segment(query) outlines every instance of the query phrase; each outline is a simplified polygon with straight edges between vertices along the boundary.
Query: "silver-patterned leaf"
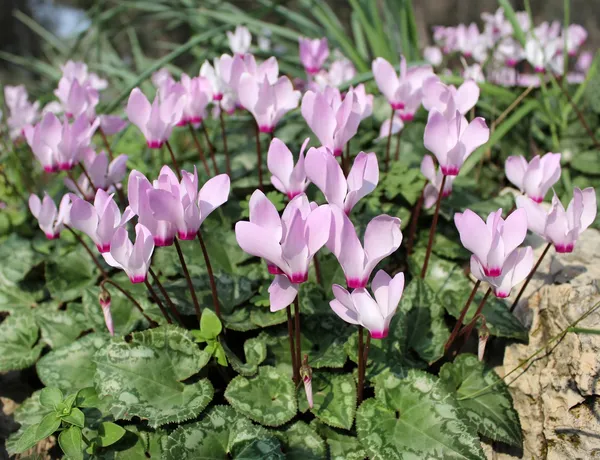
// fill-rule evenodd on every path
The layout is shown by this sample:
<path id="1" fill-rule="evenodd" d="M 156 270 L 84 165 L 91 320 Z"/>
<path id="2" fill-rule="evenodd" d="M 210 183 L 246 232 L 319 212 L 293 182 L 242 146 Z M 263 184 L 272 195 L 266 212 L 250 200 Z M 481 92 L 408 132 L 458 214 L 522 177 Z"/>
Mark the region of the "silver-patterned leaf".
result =
<path id="1" fill-rule="evenodd" d="M 39 333 L 39 329 L 32 314 L 23 312 L 25 313 L 11 315 L 0 324 L 0 368 L 0 372 L 24 369 L 34 364 L 39 357 L 44 345 L 43 343 L 38 343 Z"/>

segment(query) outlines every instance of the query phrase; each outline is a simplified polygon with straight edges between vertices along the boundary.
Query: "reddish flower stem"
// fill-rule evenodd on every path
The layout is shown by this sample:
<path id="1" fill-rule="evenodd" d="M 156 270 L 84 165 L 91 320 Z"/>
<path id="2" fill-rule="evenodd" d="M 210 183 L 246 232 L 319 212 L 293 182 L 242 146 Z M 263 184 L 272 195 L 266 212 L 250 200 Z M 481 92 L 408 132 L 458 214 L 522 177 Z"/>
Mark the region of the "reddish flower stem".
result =
<path id="1" fill-rule="evenodd" d="M 79 165 L 83 173 L 86 177 L 95 195 L 97 188 L 94 184 L 83 162 L 81 161 L 80 160 Z"/>
<path id="2" fill-rule="evenodd" d="M 192 125 L 188 124 L 189 129 L 198 153 L 200 159 L 203 164 L 205 171 L 210 178 L 211 175 L 210 170 L 207 162 L 205 157 L 203 149 L 201 145 L 194 129 Z"/>
<path id="3" fill-rule="evenodd" d="M 548 243 L 537 261 L 535 265 L 529 274 L 509 310 L 512 313 L 518 304 L 519 301 L 532 278 L 535 273 L 538 269 L 542 261 L 551 247 L 553 243 Z"/>
<path id="4" fill-rule="evenodd" d="M 131 301 L 149 323 L 151 327 L 155 327 L 159 325 L 153 320 L 146 315 L 143 309 L 139 303 L 135 299 L 132 295 L 111 279 L 107 278 L 100 283 L 100 287 L 104 289 L 104 284 L 109 284 L 113 286 L 117 289 Z"/>
<path id="5" fill-rule="evenodd" d="M 256 148 L 258 168 L 258 173 L 259 189 L 263 191 L 262 163 L 262 156 L 260 138 L 260 132 L 259 127 L 257 121 L 255 126 L 256 142 Z"/>
<path id="6" fill-rule="evenodd" d="M 445 345 L 445 349 L 446 351 L 450 349 L 450 347 L 456 338 L 463 324 L 464 319 L 472 302 L 477 291 L 482 281 L 478 280 L 475 284 L 465 305 L 462 310 L 455 326 L 450 336 Z"/>
<path id="7" fill-rule="evenodd" d="M 86 199 L 86 195 L 85 194 L 81 188 L 79 184 L 73 175 L 71 170 L 67 170 L 66 173 L 67 177 L 73 182 L 79 193 L 80 193 L 84 200 Z"/>
<path id="8" fill-rule="evenodd" d="M 208 274 L 210 283 L 214 309 L 216 314 L 218 318 L 222 321 L 217 289 L 216 283 L 208 253 L 205 243 L 201 234 L 200 229 L 197 233 L 197 238 L 200 244 Z"/>
<path id="9" fill-rule="evenodd" d="M 295 347 L 294 340 L 294 333 L 292 319 L 291 306 L 288 305 L 286 308 L 287 318 L 288 334 L 290 349 L 290 353 L 293 372 L 293 380 L 296 385 L 298 385 L 299 381 L 298 367 L 296 361 Z"/>
<path id="10" fill-rule="evenodd" d="M 165 141 L 165 143 L 169 152 L 173 166 L 177 175 L 178 179 L 181 181 L 182 176 L 181 175 L 181 171 L 177 162 L 176 158 L 169 142 L 170 141 Z"/>
<path id="11" fill-rule="evenodd" d="M 161 312 L 165 318 L 168 324 L 172 324 L 172 321 L 165 308 L 160 299 L 156 293 L 147 279 L 144 282 L 153 299 L 158 306 Z"/>
<path id="12" fill-rule="evenodd" d="M 216 162 L 215 153 L 214 147 L 210 141 L 210 140 L 206 126 L 203 121 L 202 125 L 203 133 L 209 149 L 209 153 L 212 161 L 214 170 L 215 170 L 215 174 L 219 174 L 219 170 Z"/>
<path id="13" fill-rule="evenodd" d="M 385 160 L 385 166 L 384 168 L 385 172 L 389 172 L 390 152 L 391 140 L 392 134 L 393 118 L 395 111 L 394 107 L 391 110 L 390 126 L 389 127 L 386 146 Z"/>
<path id="14" fill-rule="evenodd" d="M 177 309 L 173 303 L 170 297 L 154 271 L 149 266 L 149 272 L 164 298 L 172 313 L 182 327 L 184 327 L 183 321 Z"/>
<path id="15" fill-rule="evenodd" d="M 114 158 L 114 156 L 109 142 L 106 135 L 101 127 L 102 126 L 98 126 L 98 132 L 99 132 L 104 144 L 110 160 L 111 162 Z"/>
<path id="16" fill-rule="evenodd" d="M 295 336 L 296 358 L 295 357 L 296 365 L 296 373 L 299 378 L 300 372 L 300 365 L 302 361 L 301 356 L 301 334 L 300 317 L 299 296 L 299 292 L 294 301 L 295 328 Z"/>
<path id="17" fill-rule="evenodd" d="M 223 109 L 221 109 L 219 114 L 221 130 L 222 134 L 223 142 L 223 146 L 226 165 L 226 173 L 231 176 L 231 169 L 230 160 L 227 143 L 227 139 L 224 118 L 223 113 Z"/>
<path id="18" fill-rule="evenodd" d="M 468 341 L 478 319 L 486 303 L 488 298 L 492 291 L 491 287 L 485 292 L 484 296 L 480 302 L 476 311 L 472 319 L 467 326 L 464 327 L 461 331 L 459 335 L 465 335 L 464 343 Z"/>
<path id="19" fill-rule="evenodd" d="M 358 372 L 357 395 L 357 404 L 359 405 L 362 403 L 364 390 L 365 362 L 364 361 L 365 357 L 364 352 L 364 337 L 363 326 L 359 324 L 358 329 Z"/>
<path id="20" fill-rule="evenodd" d="M 421 273 L 421 279 L 424 279 L 426 275 L 433 244 L 435 234 L 439 215 L 439 212 L 446 180 L 447 175 L 443 175 L 443 177 L 433 218 L 433 220 L 429 235 L 428 245 L 423 266 Z"/>
<path id="21" fill-rule="evenodd" d="M 76 233 L 71 226 L 65 224 L 64 227 L 75 237 L 78 242 L 86 251 L 89 255 L 92 260 L 101 273 L 102 277 L 107 280 L 108 276 L 106 272 L 93 253 L 89 247 L 81 237 L 81 236 Z"/>
<path id="22" fill-rule="evenodd" d="M 186 264 L 184 256 L 179 243 L 177 239 L 175 239 L 174 242 L 182 268 L 193 302 L 196 313 L 199 323 L 201 318 L 201 311 L 192 281 Z"/>

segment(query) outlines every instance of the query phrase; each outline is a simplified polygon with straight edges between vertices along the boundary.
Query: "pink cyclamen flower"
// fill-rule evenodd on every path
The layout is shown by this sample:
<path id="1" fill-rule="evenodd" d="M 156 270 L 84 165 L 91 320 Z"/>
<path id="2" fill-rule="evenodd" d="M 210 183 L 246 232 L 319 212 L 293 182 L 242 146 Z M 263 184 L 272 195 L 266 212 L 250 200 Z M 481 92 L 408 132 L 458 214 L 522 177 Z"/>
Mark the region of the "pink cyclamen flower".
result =
<path id="1" fill-rule="evenodd" d="M 334 300 L 330 301 L 330 305 L 334 312 L 342 319 L 351 324 L 361 325 L 369 330 L 372 339 L 382 339 L 387 337 L 391 320 L 396 311 L 404 290 L 404 273 L 399 273 L 392 278 L 384 270 L 378 270 L 371 284 L 371 288 L 375 298 L 364 288 L 356 289 L 351 293 L 337 284 L 333 285 Z"/>
<path id="2" fill-rule="evenodd" d="M 566 35 L 566 49 L 569 56 L 572 57 L 576 56 L 580 47 L 583 45 L 586 40 L 588 35 L 587 30 L 583 26 L 576 24 L 572 24 L 565 30 L 563 30 L 563 35 Z M 564 46 L 565 40 L 561 40 L 560 46 Z"/>
<path id="3" fill-rule="evenodd" d="M 400 73 L 397 74 L 393 67 L 389 62 L 382 58 L 376 58 L 372 64 L 372 69 L 375 80 L 380 91 L 387 99 L 394 110 L 402 110 L 409 106 L 414 110 L 420 105 L 422 94 L 422 86 L 425 79 L 433 75 L 433 71 L 430 65 L 408 68 L 404 57 L 402 55 L 400 66 Z"/>
<path id="4" fill-rule="evenodd" d="M 423 86 L 423 105 L 425 109 L 429 111 L 436 110 L 449 118 L 453 117 L 457 110 L 463 116 L 471 110 L 476 104 L 479 98 L 480 90 L 477 84 L 472 80 L 466 80 L 458 89 L 453 85 L 446 85 L 437 78 L 439 77 L 436 76 L 426 79 Z"/>
<path id="5" fill-rule="evenodd" d="M 443 175 L 440 169 L 436 169 L 433 159 L 430 155 L 425 155 L 421 163 L 421 172 L 428 182 L 424 190 L 424 205 L 425 209 L 429 209 L 437 202 L 443 178 Z M 444 190 L 442 196 L 444 198 L 449 196 L 452 191 L 452 185 L 455 178 L 454 176 L 447 176 L 444 185 Z"/>
<path id="6" fill-rule="evenodd" d="M 178 186 L 178 181 L 172 170 L 167 166 L 163 166 L 158 179 L 152 185 L 149 181 L 143 174 L 135 170 L 131 171 L 128 182 L 128 190 L 129 208 L 134 214 L 138 216 L 138 222 L 146 227 L 150 231 L 153 236 L 155 245 L 159 247 L 169 246 L 173 244 L 176 232 L 176 228 L 174 224 L 168 221 L 156 219 L 150 205 L 148 190 L 161 189 L 171 192 L 172 188 Z"/>
<path id="7" fill-rule="evenodd" d="M 200 72 L 200 76 L 208 79 L 211 84 L 213 92 L 213 101 L 220 101 L 223 99 L 224 95 L 229 89 L 228 85 L 221 74 L 221 68 L 220 61 L 222 60 L 223 56 L 220 58 L 215 58 L 212 64 L 207 60 L 201 65 Z"/>
<path id="8" fill-rule="evenodd" d="M 452 118 L 446 117 L 441 113 L 434 109 L 430 114 L 424 133 L 424 146 L 436 156 L 444 175 L 454 176 L 458 175 L 460 168 L 468 156 L 477 148 L 486 143 L 489 139 L 490 132 L 483 118 L 478 117 L 469 123 L 457 110 Z"/>
<path id="9" fill-rule="evenodd" d="M 182 170 L 182 181 L 178 183 L 172 171 L 166 166 L 161 171 L 161 177 L 157 180 L 166 182 L 165 187 L 148 191 L 149 204 L 155 219 L 171 222 L 177 230 L 178 238 L 182 240 L 193 240 L 205 218 L 217 208 L 227 201 L 230 190 L 230 179 L 228 175 L 221 174 L 210 179 L 198 190 L 199 180 L 195 166 L 193 174 Z"/>
<path id="10" fill-rule="evenodd" d="M 489 277 L 496 277 L 501 275 L 505 263 L 508 257 L 524 240 L 527 233 L 527 227 L 528 221 L 526 212 L 522 210 L 516 210 L 505 219 L 502 218 L 502 208 L 489 214 L 485 222 L 474 212 L 468 209 L 463 213 L 456 213 L 453 218 L 460 235 L 461 242 L 466 249 L 473 253 L 482 268 L 484 274 Z"/>
<path id="11" fill-rule="evenodd" d="M 310 87 L 314 90 L 322 91 L 327 87 L 337 87 L 353 79 L 356 75 L 356 70 L 352 62 L 345 58 L 340 58 L 335 60 L 334 60 L 330 66 L 328 71 L 322 70 L 314 76 L 314 82 Z"/>
<path id="12" fill-rule="evenodd" d="M 78 194 L 81 189 L 84 193 L 83 198 L 87 200 L 93 199 L 95 195 L 95 189 L 99 188 L 109 192 L 115 191 L 117 186 L 124 178 L 126 171 L 128 155 L 120 155 L 114 158 L 109 164 L 107 154 L 103 151 L 97 154 L 90 147 L 82 154 L 82 160 L 86 168 L 87 174 L 81 174 L 77 181 L 77 185 L 68 177 L 64 179 L 65 184 L 73 193 Z M 88 175 L 92 181 L 91 185 L 89 181 Z"/>
<path id="13" fill-rule="evenodd" d="M 346 214 L 350 213 L 359 200 L 373 191 L 378 183 L 379 171 L 376 153 L 360 152 L 356 157 L 346 180 L 339 163 L 326 147 L 310 148 L 306 156 L 305 167 L 307 178 L 318 187 L 325 196 L 329 204 L 335 205 L 344 210 Z"/>
<path id="14" fill-rule="evenodd" d="M 426 47 L 423 51 L 423 56 L 426 61 L 434 67 L 438 67 L 443 61 L 443 56 L 442 52 L 440 48 L 436 46 Z"/>
<path id="15" fill-rule="evenodd" d="M 297 107 L 301 95 L 299 91 L 294 90 L 293 86 L 288 77 L 282 76 L 272 85 L 266 76 L 261 80 L 248 73 L 244 73 L 240 78 L 238 90 L 238 95 L 241 105 L 253 115 L 259 127 L 260 132 L 271 133 L 284 115 Z"/>
<path id="16" fill-rule="evenodd" d="M 243 54 L 247 53 L 249 49 L 251 44 L 252 38 L 250 31 L 244 26 L 238 25 L 234 32 L 228 31 L 226 33 L 228 41 L 229 46 L 232 52 L 236 54 Z"/>
<path id="17" fill-rule="evenodd" d="M 379 137 L 378 135 L 377 141 L 388 137 L 388 135 L 393 135 L 403 130 L 405 125 L 401 118 L 395 110 L 393 117 L 385 120 L 382 124 L 380 128 Z M 390 123 L 392 124 L 390 132 Z"/>
<path id="18" fill-rule="evenodd" d="M 378 216 L 371 220 L 367 226 L 364 235 L 364 247 L 360 242 L 353 224 L 345 213 L 336 206 L 331 206 L 331 226 L 329 239 L 326 246 L 335 256 L 342 267 L 345 275 L 348 288 L 356 289 L 366 287 L 372 272 L 379 262 L 397 250 L 402 242 L 402 234 L 400 228 L 401 222 L 399 218 L 383 215 Z"/>
<path id="19" fill-rule="evenodd" d="M 361 121 L 368 117 L 372 115 L 373 108 L 373 104 L 374 96 L 371 94 L 367 94 L 364 84 L 360 84 L 355 87 L 350 87 L 354 94 L 355 98 L 355 103 L 354 110 L 360 114 Z"/>
<path id="20" fill-rule="evenodd" d="M 136 235 L 135 244 L 130 241 L 127 231 L 124 227 L 119 227 L 115 232 L 110 244 L 110 253 L 103 253 L 103 257 L 108 264 L 114 267 L 123 269 L 128 276 L 131 282 L 135 284 L 145 282 L 147 278 L 147 273 L 151 263 L 151 258 L 155 247 L 152 235 L 148 229 L 142 225 L 138 223 L 135 228 Z"/>
<path id="21" fill-rule="evenodd" d="M 111 312 L 111 297 L 107 290 L 102 290 L 99 296 L 99 302 L 103 313 L 104 321 L 105 319 L 105 324 L 110 335 L 114 337 L 114 327 L 113 320 Z"/>
<path id="22" fill-rule="evenodd" d="M 117 229 L 123 225 L 134 216 L 127 209 L 122 217 L 118 207 L 113 198 L 112 194 L 110 195 L 102 189 L 98 189 L 94 201 L 93 205 L 77 197 L 72 196 L 73 203 L 70 212 L 70 220 L 72 226 L 88 235 L 95 243 L 100 253 L 106 253 L 110 251 L 111 247 L 111 241 Z"/>
<path id="23" fill-rule="evenodd" d="M 511 156 L 507 158 L 505 165 L 506 178 L 523 193 L 536 202 L 541 204 L 549 189 L 559 180 L 561 173 L 561 153 L 548 153 L 541 157 L 537 155 L 529 162 L 522 156 Z"/>
<path id="24" fill-rule="evenodd" d="M 69 225 L 69 217 L 71 206 L 71 200 L 68 194 L 64 195 L 57 210 L 56 204 L 46 192 L 42 201 L 36 194 L 31 194 L 29 198 L 29 207 L 32 214 L 38 221 L 40 229 L 43 231 L 48 239 L 54 239 L 58 238 L 65 224 Z"/>
<path id="25" fill-rule="evenodd" d="M 247 253 L 265 260 L 271 273 L 277 273 L 269 289 L 271 311 L 277 311 L 290 305 L 296 297 L 299 284 L 307 281 L 309 265 L 315 253 L 324 246 L 329 236 L 331 210 L 328 205 L 320 206 L 309 202 L 305 194 L 298 195 L 288 203 L 280 219 L 274 206 L 261 191 L 257 190 L 251 197 L 250 210 L 250 221 L 239 221 L 235 227 L 236 239 L 241 248 Z"/>
<path id="26" fill-rule="evenodd" d="M 128 123 L 127 121 L 122 119 L 120 116 L 110 115 L 99 115 L 100 123 L 100 127 L 106 136 L 117 134 L 127 127 Z"/>
<path id="27" fill-rule="evenodd" d="M 43 168 L 45 172 L 51 173 L 59 171 L 58 161 L 56 153 L 61 136 L 62 125 L 53 113 L 46 113 L 42 120 L 34 126 L 28 125 L 24 130 L 25 138 L 33 153 Z"/>
<path id="28" fill-rule="evenodd" d="M 501 298 L 509 297 L 512 288 L 525 279 L 531 271 L 533 264 L 533 251 L 530 245 L 526 247 L 514 249 L 507 257 L 501 269 L 500 273 L 496 276 L 489 276 L 485 274 L 484 268 L 479 260 L 475 255 L 471 256 L 470 263 L 471 273 L 476 279 L 487 282 L 491 287 L 496 297 Z"/>
<path id="29" fill-rule="evenodd" d="M 168 140 L 175 125 L 181 120 L 185 101 L 183 90 L 179 85 L 173 85 L 174 90 L 166 94 L 161 94 L 159 91 L 151 105 L 144 94 L 137 88 L 133 89 L 130 95 L 126 109 L 126 113 L 130 121 L 140 129 L 147 141 L 148 147 L 156 149 L 159 148 Z"/>
<path id="30" fill-rule="evenodd" d="M 300 37 L 299 40 L 299 51 L 300 59 L 306 71 L 310 75 L 314 75 L 319 72 L 329 55 L 329 50 L 327 38 L 315 39 L 311 39 Z"/>
<path id="31" fill-rule="evenodd" d="M 82 83 L 77 79 L 70 80 L 64 76 L 60 79 L 57 90 L 54 93 L 60 102 L 66 117 L 70 119 L 84 115 L 90 121 L 95 118 L 95 108 L 99 101 L 99 95 L 98 90 L 94 89 L 88 82 Z"/>
<path id="32" fill-rule="evenodd" d="M 577 240 L 583 231 L 589 227 L 595 220 L 597 210 L 595 190 L 591 187 L 583 190 L 575 188 L 573 192 L 573 197 L 566 210 L 556 195 L 553 196 L 552 205 L 549 211 L 530 199 L 524 196 L 517 197 L 517 208 L 526 211 L 529 229 L 546 240 L 553 243 L 557 252 L 562 253 L 569 253 L 573 251 Z"/>
<path id="33" fill-rule="evenodd" d="M 91 125 L 86 115 L 79 115 L 71 125 L 66 119 L 62 124 L 61 137 L 56 148 L 55 155 L 60 170 L 71 170 L 73 166 L 81 161 L 83 155 L 90 147 L 93 135 L 99 125 L 99 121 L 97 118 Z"/>
<path id="34" fill-rule="evenodd" d="M 544 73 L 546 68 L 556 54 L 558 46 L 555 41 L 544 41 L 546 42 L 539 41 L 534 36 L 526 41 L 525 52 L 525 57 L 534 69 L 536 73 Z"/>
<path id="35" fill-rule="evenodd" d="M 271 182 L 276 189 L 287 195 L 290 200 L 300 194 L 304 193 L 309 183 L 306 177 L 304 151 L 310 139 L 308 137 L 302 145 L 300 151 L 297 164 L 295 166 L 292 153 L 284 143 L 279 138 L 274 138 L 271 142 L 267 155 L 267 162 L 268 168 L 272 175 Z"/>
<path id="36" fill-rule="evenodd" d="M 356 134 L 361 118 L 361 109 L 356 103 L 356 97 L 353 90 L 349 90 L 343 99 L 337 89 L 329 87 L 322 92 L 307 91 L 302 99 L 301 110 L 303 117 L 322 145 L 330 150 L 338 157 L 342 154 L 346 144 Z"/>
<path id="37" fill-rule="evenodd" d="M 207 108 L 213 97 L 212 86 L 209 80 L 203 77 L 197 77 L 191 78 L 185 73 L 181 75 L 181 84 L 185 91 L 185 102 L 182 117 L 178 124 L 180 126 L 188 124 L 199 124 L 207 117 Z"/>
<path id="38" fill-rule="evenodd" d="M 6 85 L 4 88 L 4 94 L 5 102 L 7 106 L 9 114 L 7 121 L 10 137 L 13 141 L 24 135 L 24 131 L 26 127 L 35 123 L 39 115 L 39 102 L 30 103 L 28 99 L 28 94 L 24 85 L 12 86 Z"/>
<path id="39" fill-rule="evenodd" d="M 65 64 L 60 66 L 63 73 L 62 77 L 68 82 L 76 80 L 81 84 L 89 84 L 94 89 L 99 91 L 107 88 L 108 82 L 104 79 L 100 78 L 97 74 L 88 71 L 88 66 L 82 62 L 69 60 Z"/>

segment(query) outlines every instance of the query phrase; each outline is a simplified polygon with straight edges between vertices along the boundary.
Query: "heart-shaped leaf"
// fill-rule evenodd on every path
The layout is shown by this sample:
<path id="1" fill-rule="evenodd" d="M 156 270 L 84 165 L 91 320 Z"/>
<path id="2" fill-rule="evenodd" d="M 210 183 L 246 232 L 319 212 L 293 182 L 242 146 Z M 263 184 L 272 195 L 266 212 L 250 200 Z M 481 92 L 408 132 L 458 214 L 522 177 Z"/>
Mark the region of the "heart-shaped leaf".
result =
<path id="1" fill-rule="evenodd" d="M 26 368 L 34 364 L 39 357 L 43 347 L 43 343 L 38 343 L 39 333 L 39 329 L 31 313 L 22 313 L 20 314 L 14 314 L 5 319 L 0 325 L 0 354 L 0 372 L 6 372 L 12 370 L 18 370 Z"/>
<path id="2" fill-rule="evenodd" d="M 304 422 L 299 421 L 290 426 L 286 431 L 275 431 L 274 433 L 282 443 L 283 451 L 287 460 L 319 460 L 327 457 L 326 452 L 327 452 L 326 445 L 322 438 L 318 435 L 316 431 Z"/>

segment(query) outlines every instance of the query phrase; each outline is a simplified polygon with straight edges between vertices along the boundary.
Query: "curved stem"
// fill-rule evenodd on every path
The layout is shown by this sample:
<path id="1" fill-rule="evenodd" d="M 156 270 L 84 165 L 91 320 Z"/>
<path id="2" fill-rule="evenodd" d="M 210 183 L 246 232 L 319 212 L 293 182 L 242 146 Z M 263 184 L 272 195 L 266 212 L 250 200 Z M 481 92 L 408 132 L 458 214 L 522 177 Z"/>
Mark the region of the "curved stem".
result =
<path id="1" fill-rule="evenodd" d="M 175 239 L 174 242 L 182 268 L 192 299 L 196 313 L 199 323 L 201 318 L 201 311 L 192 281 L 185 261 L 184 256 L 179 243 L 177 239 Z"/>
<path id="2" fill-rule="evenodd" d="M 294 301 L 295 328 L 295 336 L 296 358 L 296 368 L 297 368 L 296 372 L 299 377 L 299 372 L 301 360 L 301 331 L 300 320 L 299 297 L 299 291 Z"/>
<path id="3" fill-rule="evenodd" d="M 76 239 L 83 247 L 89 255 L 98 269 L 99 269 L 104 279 L 107 279 L 108 275 L 91 250 L 85 242 L 70 226 L 65 224 L 64 226 Z"/>
<path id="4" fill-rule="evenodd" d="M 485 292 L 484 296 L 480 302 L 476 311 L 472 319 L 469 323 L 460 333 L 460 335 L 465 335 L 464 343 L 468 341 L 478 319 L 486 303 L 488 298 L 492 291 L 491 287 Z"/>
<path id="5" fill-rule="evenodd" d="M 365 366 L 364 361 L 364 337 L 363 326 L 359 324 L 358 329 L 358 372 L 357 395 L 357 404 L 360 405 L 363 399 L 364 385 Z"/>
<path id="6" fill-rule="evenodd" d="M 262 156 L 260 138 L 260 132 L 258 122 L 256 122 L 255 125 L 256 144 L 256 148 L 258 168 L 258 172 L 259 190 L 263 190 L 262 164 Z"/>
<path id="7" fill-rule="evenodd" d="M 214 147 L 210 141 L 210 140 L 206 126 L 204 122 L 202 124 L 203 133 L 209 149 L 209 153 L 212 161 L 215 172 L 215 174 L 219 174 L 219 170 L 216 161 Z"/>
<path id="8" fill-rule="evenodd" d="M 390 154 L 390 150 L 392 133 L 393 119 L 395 112 L 394 108 L 392 108 L 391 111 L 390 123 L 389 128 L 387 139 L 385 158 L 385 164 L 384 168 L 385 172 L 388 172 L 389 170 Z"/>
<path id="9" fill-rule="evenodd" d="M 427 249 L 423 266 L 421 273 L 421 279 L 424 279 L 426 275 L 433 244 L 436 229 L 438 220 L 440 207 L 443 195 L 446 179 L 447 175 L 443 175 L 443 177 L 434 214 L 432 224 L 429 235 L 429 239 Z"/>
<path id="10" fill-rule="evenodd" d="M 189 129 L 191 134 L 197 150 L 201 161 L 208 176 L 210 177 L 211 175 L 209 167 L 205 157 L 204 152 L 195 131 L 192 125 L 188 124 Z"/>
<path id="11" fill-rule="evenodd" d="M 109 142 L 106 135 L 101 127 L 102 126 L 98 126 L 98 132 L 99 132 L 104 144 L 110 160 L 111 162 L 114 158 L 114 156 Z"/>
<path id="12" fill-rule="evenodd" d="M 222 135 L 223 141 L 223 147 L 226 165 L 226 173 L 231 176 L 231 169 L 230 160 L 227 143 L 227 139 L 224 119 L 222 107 L 219 114 Z"/>
<path id="13" fill-rule="evenodd" d="M 535 265 L 529 274 L 509 310 L 512 313 L 518 304 L 519 301 L 532 278 L 535 273 L 539 267 L 542 261 L 552 245 L 552 243 L 548 243 L 537 261 Z"/>
<path id="14" fill-rule="evenodd" d="M 424 185 L 414 209 L 411 214 L 411 219 L 409 232 L 407 244 L 407 255 L 411 255 L 412 253 L 416 231 L 422 207 L 424 200 L 424 192 L 428 182 L 426 181 Z"/>
<path id="15" fill-rule="evenodd" d="M 214 309 L 216 314 L 218 318 L 222 321 L 216 283 L 208 253 L 205 243 L 199 229 L 197 233 L 197 238 L 200 244 L 208 274 L 210 283 Z"/>
<path id="16" fill-rule="evenodd" d="M 161 293 L 168 305 L 173 315 L 177 320 L 183 328 L 184 324 L 183 321 L 177 309 L 173 303 L 170 297 L 160 281 L 158 277 L 151 267 L 149 267 L 149 272 L 152 277 L 154 281 L 157 285 Z"/>
<path id="17" fill-rule="evenodd" d="M 446 351 L 450 349 L 450 347 L 458 335 L 459 331 L 463 324 L 464 319 L 466 315 L 474 297 L 482 281 L 478 280 L 475 284 L 465 305 L 462 310 L 455 326 L 450 336 L 445 345 L 445 349 Z"/>
<path id="18" fill-rule="evenodd" d="M 293 372 L 293 380 L 296 385 L 299 383 L 298 367 L 296 363 L 296 358 L 294 340 L 294 334 L 293 327 L 291 310 L 291 306 L 289 304 L 286 308 L 287 318 L 288 334 L 290 349 L 290 353 Z"/>
<path id="19" fill-rule="evenodd" d="M 112 280 L 106 277 L 100 284 L 101 288 L 107 283 L 113 286 L 129 299 L 140 312 L 153 328 L 159 325 L 156 322 L 147 316 L 144 311 L 140 304 L 135 300 L 131 294 L 124 289 L 118 284 Z"/>
<path id="20" fill-rule="evenodd" d="M 181 180 L 181 172 L 174 153 L 170 144 L 169 141 L 165 141 L 165 145 L 166 145 L 170 155 L 172 163 L 176 173 L 179 180 Z"/>
<path id="21" fill-rule="evenodd" d="M 86 199 L 86 195 L 85 194 L 81 188 L 79 184 L 73 175 L 71 171 L 72 170 L 67 170 L 66 173 L 67 177 L 71 180 L 77 189 L 79 193 L 80 193 L 84 200 Z"/>
<path id="22" fill-rule="evenodd" d="M 81 168 L 83 173 L 86 177 L 92 189 L 94 194 L 96 193 L 97 189 L 92 180 L 90 175 L 89 174 L 82 161 L 80 161 L 79 164 L 80 168 Z"/>
<path id="23" fill-rule="evenodd" d="M 144 282 L 153 299 L 158 306 L 161 312 L 165 318 L 168 324 L 172 324 L 172 321 L 160 299 L 156 293 L 147 279 Z"/>

